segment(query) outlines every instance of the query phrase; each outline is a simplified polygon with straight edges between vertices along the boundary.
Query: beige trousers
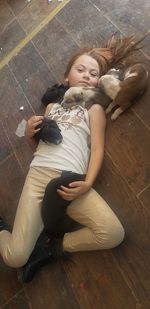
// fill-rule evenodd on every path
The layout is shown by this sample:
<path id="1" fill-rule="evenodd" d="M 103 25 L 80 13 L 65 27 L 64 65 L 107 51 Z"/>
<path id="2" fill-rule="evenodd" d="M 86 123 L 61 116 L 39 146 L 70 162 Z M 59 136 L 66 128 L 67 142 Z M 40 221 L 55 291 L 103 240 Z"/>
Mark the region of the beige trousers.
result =
<path id="1" fill-rule="evenodd" d="M 49 168 L 39 168 L 31 167 L 26 179 L 17 210 L 13 228 L 12 234 L 7 231 L 0 231 L 0 253 L 7 265 L 17 268 L 23 266 L 27 261 L 43 228 L 43 223 L 41 217 L 41 205 L 46 186 L 51 179 L 60 176 L 61 172 L 48 169 Z M 85 226 L 77 231 L 66 233 L 63 239 L 63 246 L 64 250 L 70 252 L 105 249 L 113 248 L 121 243 L 124 237 L 124 229 L 116 216 L 105 201 L 102 198 L 94 189 L 90 189 L 88 192 L 75 200 L 68 206 L 67 212 L 70 217 Z"/>

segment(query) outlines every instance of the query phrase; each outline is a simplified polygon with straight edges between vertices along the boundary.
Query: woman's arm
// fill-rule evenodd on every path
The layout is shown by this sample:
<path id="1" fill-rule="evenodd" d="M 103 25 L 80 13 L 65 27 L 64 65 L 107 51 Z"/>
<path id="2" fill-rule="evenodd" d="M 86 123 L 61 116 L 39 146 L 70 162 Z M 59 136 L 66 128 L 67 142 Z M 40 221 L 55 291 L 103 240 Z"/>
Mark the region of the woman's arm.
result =
<path id="1" fill-rule="evenodd" d="M 27 124 L 25 130 L 25 136 L 26 140 L 33 151 L 35 151 L 36 147 L 37 147 L 38 143 L 34 137 L 35 133 L 39 131 L 41 129 L 36 129 L 37 125 L 41 124 L 43 120 L 43 116 L 32 116 L 27 122 Z"/>
<path id="2" fill-rule="evenodd" d="M 100 105 L 96 104 L 94 104 L 89 111 L 90 128 L 91 134 L 91 154 L 88 168 L 87 175 L 85 180 L 89 185 L 90 188 L 92 186 L 101 167 L 103 159 L 104 153 L 105 133 L 106 121 L 105 114 L 103 109 Z"/>
<path id="3" fill-rule="evenodd" d="M 51 109 L 52 109 L 52 106 L 56 103 L 51 103 L 47 105 L 44 116 L 47 117 L 48 117 L 49 114 Z"/>
<path id="4" fill-rule="evenodd" d="M 43 116 L 32 116 L 27 122 L 27 124 L 25 130 L 25 137 L 29 145 L 34 152 L 38 144 L 38 142 L 34 137 L 35 133 L 37 133 L 40 129 L 41 128 L 36 129 L 37 126 L 42 123 L 42 122 L 44 118 Z M 53 103 L 52 103 L 48 105 L 45 112 L 44 116 L 47 117 L 53 105 Z"/>
<path id="5" fill-rule="evenodd" d="M 91 136 L 91 154 L 87 173 L 85 181 L 79 181 L 73 182 L 69 184 L 69 188 L 63 186 L 59 189 L 57 191 L 61 196 L 63 198 L 70 201 L 74 199 L 88 191 L 92 186 L 94 182 L 102 164 L 104 152 L 104 147 L 105 131 L 106 123 L 105 114 L 102 107 L 97 104 L 95 104 L 90 108 L 89 113 L 90 126 Z"/>

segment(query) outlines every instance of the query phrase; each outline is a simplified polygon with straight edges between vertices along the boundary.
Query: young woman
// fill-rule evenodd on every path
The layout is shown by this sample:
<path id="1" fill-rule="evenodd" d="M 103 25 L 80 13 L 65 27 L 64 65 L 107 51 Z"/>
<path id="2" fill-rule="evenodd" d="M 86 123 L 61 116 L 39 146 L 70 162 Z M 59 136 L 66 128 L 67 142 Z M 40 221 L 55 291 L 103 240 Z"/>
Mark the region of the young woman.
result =
<path id="1" fill-rule="evenodd" d="M 7 224 L 0 217 L 0 252 L 6 264 L 16 268 L 26 265 L 22 268 L 22 280 L 26 282 L 31 280 L 37 270 L 43 265 L 50 262 L 63 255 L 64 252 L 73 252 L 89 250 L 96 250 L 109 249 L 119 245 L 124 240 L 124 230 L 121 223 L 108 205 L 104 200 L 92 187 L 92 186 L 103 162 L 105 128 L 106 124 L 105 115 L 102 107 L 98 104 L 93 105 L 88 111 L 78 106 L 69 109 L 65 109 L 58 103 L 50 103 L 46 109 L 45 116 L 55 119 L 61 130 L 63 137 L 62 143 L 58 145 L 48 144 L 40 141 L 38 145 L 34 138 L 34 134 L 40 129 L 35 128 L 43 121 L 43 116 L 32 116 L 29 120 L 26 127 L 25 135 L 28 142 L 35 151 L 19 202 L 12 233 L 9 232 Z M 73 219 L 83 225 L 83 227 L 73 232 L 65 233 L 63 237 L 58 240 L 42 241 L 35 247 L 37 240 L 43 229 L 43 223 L 41 217 L 41 209 L 42 201 L 47 184 L 52 179 L 60 176 L 63 170 L 71 171 L 81 174 L 86 174 L 85 181 L 77 181 L 69 184 L 69 187 L 60 186 L 57 192 L 63 198 L 71 202 L 67 210 L 68 215 Z M 109 48 L 92 49 L 83 50 L 73 57 L 69 63 L 65 75 L 65 82 L 70 86 L 91 86 L 96 87 L 99 77 L 106 72 L 111 66 L 114 60 L 114 49 Z"/>

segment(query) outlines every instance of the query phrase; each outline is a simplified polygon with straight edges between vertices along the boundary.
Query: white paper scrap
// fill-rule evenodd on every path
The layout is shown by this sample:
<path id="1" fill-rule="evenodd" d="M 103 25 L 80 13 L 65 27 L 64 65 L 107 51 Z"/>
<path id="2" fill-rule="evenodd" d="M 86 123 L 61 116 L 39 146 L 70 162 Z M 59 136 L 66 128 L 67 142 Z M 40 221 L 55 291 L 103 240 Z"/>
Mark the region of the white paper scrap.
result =
<path id="1" fill-rule="evenodd" d="M 19 124 L 15 133 L 18 137 L 23 137 L 25 134 L 25 129 L 27 121 L 24 119 L 19 123 Z"/>

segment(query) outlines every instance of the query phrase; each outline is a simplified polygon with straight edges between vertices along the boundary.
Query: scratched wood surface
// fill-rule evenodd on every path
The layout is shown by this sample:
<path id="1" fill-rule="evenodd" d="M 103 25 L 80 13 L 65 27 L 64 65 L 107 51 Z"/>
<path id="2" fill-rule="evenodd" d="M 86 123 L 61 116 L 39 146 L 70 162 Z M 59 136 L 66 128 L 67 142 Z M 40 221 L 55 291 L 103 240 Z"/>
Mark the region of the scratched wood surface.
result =
<path id="1" fill-rule="evenodd" d="M 72 254 L 72 261 L 59 262 L 44 267 L 30 284 L 24 285 L 18 282 L 16 270 L 8 268 L 0 258 L 0 308 L 7 309 L 31 308 L 36 309 L 64 309 L 86 309 L 150 309 L 150 248 L 149 244 L 150 234 L 149 224 L 150 220 L 150 130 L 150 107 L 149 103 L 150 91 L 150 85 L 144 96 L 129 110 L 124 113 L 116 122 L 111 122 L 109 115 L 107 119 L 106 143 L 104 163 L 95 183 L 95 188 L 106 200 L 120 219 L 126 229 L 126 237 L 124 243 L 116 249 L 106 251 L 86 252 Z M 13 224 L 16 210 L 25 177 L 33 155 L 23 136 L 19 137 L 16 133 L 17 127 L 22 121 L 26 121 L 31 115 L 43 113 L 44 109 L 41 102 L 41 98 L 47 87 L 57 82 L 61 82 L 68 58 L 82 46 L 103 46 L 112 33 L 117 32 L 126 35 L 133 33 L 141 33 L 150 29 L 150 4 L 148 0 L 106 0 L 72 0 L 13 58 L 0 72 L 0 103 L 1 107 L 0 118 L 0 215 L 4 216 L 10 224 Z M 6 55 L 10 52 L 54 10 L 60 3 L 56 0 L 49 5 L 46 0 L 5 0 L 0 2 L 0 60 L 4 59 Z M 144 60 L 150 72 L 150 36 L 146 40 L 147 46 L 144 47 L 143 53 L 139 53 L 139 59 Z"/>

